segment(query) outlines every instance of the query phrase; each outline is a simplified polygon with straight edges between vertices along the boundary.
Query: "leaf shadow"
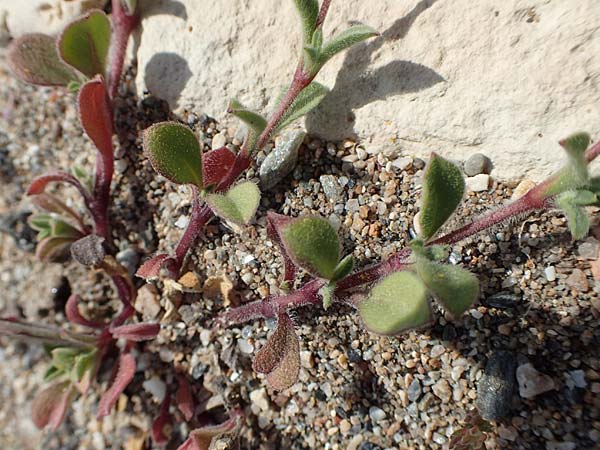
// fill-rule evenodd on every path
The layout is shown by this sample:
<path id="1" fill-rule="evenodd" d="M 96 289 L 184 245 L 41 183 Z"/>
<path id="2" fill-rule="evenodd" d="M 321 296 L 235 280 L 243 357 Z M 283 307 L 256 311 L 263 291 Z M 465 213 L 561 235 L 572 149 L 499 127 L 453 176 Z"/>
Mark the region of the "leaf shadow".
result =
<path id="1" fill-rule="evenodd" d="M 422 0 L 405 16 L 399 19 L 378 37 L 355 46 L 346 53 L 344 61 L 336 79 L 334 86 L 318 107 L 306 117 L 306 128 L 309 133 L 335 140 L 356 137 L 354 126 L 355 116 L 353 111 L 368 104 L 394 96 L 420 91 L 446 80 L 432 69 L 421 64 L 403 60 L 396 60 L 374 70 L 369 69 L 373 54 L 386 44 L 403 38 L 420 15 L 434 4 L 438 0 Z"/>
<path id="2" fill-rule="evenodd" d="M 158 90 L 161 85 L 163 90 L 166 84 L 169 98 L 173 98 L 178 100 L 182 91 L 193 74 L 186 60 L 177 54 L 168 52 L 161 52 L 152 56 L 144 68 L 144 74 L 145 84 L 150 92 Z"/>

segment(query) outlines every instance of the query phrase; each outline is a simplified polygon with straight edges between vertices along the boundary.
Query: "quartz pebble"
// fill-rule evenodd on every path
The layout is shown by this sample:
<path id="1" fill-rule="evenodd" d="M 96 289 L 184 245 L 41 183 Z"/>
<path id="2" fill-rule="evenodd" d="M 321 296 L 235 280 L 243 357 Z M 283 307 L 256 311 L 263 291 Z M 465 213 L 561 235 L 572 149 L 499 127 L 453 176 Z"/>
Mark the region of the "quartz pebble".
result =
<path id="1" fill-rule="evenodd" d="M 468 177 L 465 181 L 467 191 L 474 192 L 478 192 L 487 191 L 489 187 L 490 181 L 490 176 L 486 174 L 480 174 L 472 177 Z"/>
<path id="2" fill-rule="evenodd" d="M 518 367 L 516 371 L 516 376 L 519 387 L 519 393 L 521 397 L 529 399 L 556 388 L 554 381 L 551 377 L 536 370 L 532 364 L 526 363 Z"/>

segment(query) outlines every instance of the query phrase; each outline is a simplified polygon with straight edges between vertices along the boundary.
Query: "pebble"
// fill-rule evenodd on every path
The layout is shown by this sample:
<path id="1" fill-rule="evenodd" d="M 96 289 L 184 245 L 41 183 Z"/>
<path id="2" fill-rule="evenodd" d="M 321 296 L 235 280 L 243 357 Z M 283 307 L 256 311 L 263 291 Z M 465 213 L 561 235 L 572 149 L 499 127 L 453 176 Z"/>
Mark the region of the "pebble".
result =
<path id="1" fill-rule="evenodd" d="M 571 381 L 574 386 L 575 387 L 583 389 L 587 387 L 587 383 L 585 379 L 585 372 L 582 370 L 574 370 L 569 372 L 569 374 Z"/>
<path id="2" fill-rule="evenodd" d="M 575 268 L 566 280 L 566 284 L 571 288 L 576 290 L 580 292 L 587 292 L 589 289 L 589 283 L 585 274 L 582 270 Z"/>
<path id="3" fill-rule="evenodd" d="M 189 222 L 189 220 L 188 216 L 184 215 L 180 215 L 179 217 L 174 224 L 174 226 L 180 229 L 185 229 L 187 226 Z"/>
<path id="4" fill-rule="evenodd" d="M 237 341 L 237 345 L 240 351 L 245 354 L 252 354 L 254 351 L 254 346 L 246 339 L 240 339 Z"/>
<path id="5" fill-rule="evenodd" d="M 349 432 L 352 426 L 350 422 L 348 420 L 344 419 L 340 422 L 339 427 L 339 429 L 342 434 L 345 434 Z"/>
<path id="6" fill-rule="evenodd" d="M 547 392 L 556 388 L 555 382 L 551 377 L 536 370 L 532 364 L 526 363 L 518 367 L 516 371 L 516 376 L 519 387 L 519 393 L 521 397 L 529 399 L 543 393 Z"/>
<path id="7" fill-rule="evenodd" d="M 374 406 L 373 406 L 369 408 L 369 416 L 374 423 L 377 423 L 385 419 L 386 415 L 385 410 L 384 412 L 381 408 Z"/>
<path id="8" fill-rule="evenodd" d="M 144 381 L 142 385 L 145 391 L 146 391 L 152 395 L 158 403 L 162 402 L 166 394 L 166 384 L 162 380 L 157 377 L 153 377 L 145 381 Z"/>
<path id="9" fill-rule="evenodd" d="M 414 160 L 410 157 L 402 157 L 396 159 L 392 162 L 392 166 L 401 170 L 402 171 L 409 169 L 412 165 Z"/>
<path id="10" fill-rule="evenodd" d="M 577 448 L 577 444 L 572 442 L 562 442 L 550 441 L 546 443 L 546 450 L 576 450 Z"/>
<path id="11" fill-rule="evenodd" d="M 545 279 L 546 277 L 547 281 L 551 282 L 556 280 L 556 271 L 554 266 L 549 266 L 544 269 Z"/>
<path id="12" fill-rule="evenodd" d="M 143 315 L 144 320 L 151 320 L 156 318 L 159 314 L 161 310 L 161 307 L 157 290 L 155 286 L 151 284 L 144 284 L 138 291 L 134 306 L 137 312 Z"/>
<path id="13" fill-rule="evenodd" d="M 448 382 L 446 379 L 441 379 L 435 383 L 432 388 L 433 393 L 444 402 L 447 403 L 450 401 L 452 395 L 452 391 Z"/>
<path id="14" fill-rule="evenodd" d="M 226 145 L 227 141 L 225 133 L 222 132 L 217 134 L 212 138 L 212 142 L 211 147 L 213 149 L 218 149 Z"/>
<path id="15" fill-rule="evenodd" d="M 303 130 L 294 130 L 283 134 L 279 142 L 266 157 L 259 168 L 259 176 L 261 184 L 264 189 L 269 189 L 273 187 L 292 171 L 296 165 L 298 157 L 298 151 L 306 134 Z"/>
<path id="16" fill-rule="evenodd" d="M 481 417 L 486 420 L 498 420 L 508 415 L 511 408 L 511 400 L 513 392 L 515 388 L 515 372 L 516 362 L 513 354 L 509 352 L 500 350 L 493 353 L 488 360 L 482 377 L 477 384 L 477 399 L 476 404 Z"/>
<path id="17" fill-rule="evenodd" d="M 483 301 L 484 304 L 489 307 L 494 307 L 499 309 L 503 309 L 514 308 L 521 300 L 520 296 L 509 292 L 499 292 L 487 297 Z"/>
<path id="18" fill-rule="evenodd" d="M 140 256 L 133 248 L 129 247 L 124 250 L 120 251 L 116 254 L 116 260 L 126 268 L 131 275 L 133 275 L 137 269 L 140 261 Z"/>
<path id="19" fill-rule="evenodd" d="M 361 434 L 358 434 L 352 438 L 348 444 L 347 449 L 348 450 L 358 450 L 358 448 L 361 444 L 362 443 L 364 438 Z"/>
<path id="20" fill-rule="evenodd" d="M 489 187 L 490 181 L 490 176 L 486 174 L 480 174 L 472 177 L 469 177 L 465 180 L 467 191 L 474 192 L 478 192 L 487 191 Z"/>
<path id="21" fill-rule="evenodd" d="M 593 238 L 588 238 L 587 240 L 579 245 L 577 250 L 580 257 L 592 260 L 598 259 L 600 246 L 597 240 Z"/>
<path id="22" fill-rule="evenodd" d="M 333 175 L 323 175 L 318 177 L 326 197 L 329 201 L 335 203 L 339 198 L 342 189 L 339 183 L 337 178 Z"/>
<path id="23" fill-rule="evenodd" d="M 265 388 L 260 388 L 250 392 L 249 397 L 253 405 L 255 405 L 262 411 L 267 411 L 270 409 L 269 404 L 267 393 Z"/>
<path id="24" fill-rule="evenodd" d="M 437 358 L 443 354 L 444 354 L 446 350 L 445 346 L 438 344 L 434 346 L 433 346 L 430 352 L 430 356 L 433 358 Z"/>
<path id="25" fill-rule="evenodd" d="M 490 159 L 486 156 L 480 153 L 477 153 L 470 156 L 466 161 L 464 165 L 464 172 L 468 177 L 472 177 L 481 174 L 490 174 L 492 167 L 492 163 Z"/>
<path id="26" fill-rule="evenodd" d="M 418 379 L 414 379 L 410 384 L 407 390 L 408 399 L 412 402 L 416 401 L 420 397 L 421 393 L 422 392 L 420 383 Z"/>

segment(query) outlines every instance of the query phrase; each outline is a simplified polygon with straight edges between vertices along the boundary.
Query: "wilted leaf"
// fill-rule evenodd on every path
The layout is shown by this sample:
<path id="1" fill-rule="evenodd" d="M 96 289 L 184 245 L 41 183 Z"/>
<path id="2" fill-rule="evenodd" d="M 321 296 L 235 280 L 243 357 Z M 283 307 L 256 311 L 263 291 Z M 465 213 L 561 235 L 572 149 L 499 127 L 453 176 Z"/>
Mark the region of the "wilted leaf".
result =
<path id="1" fill-rule="evenodd" d="M 78 305 L 80 298 L 76 294 L 72 294 L 68 299 L 65 308 L 65 314 L 67 318 L 71 323 L 92 328 L 97 328 L 102 325 L 97 322 L 88 320 L 79 312 Z"/>
<path id="2" fill-rule="evenodd" d="M 134 357 L 130 354 L 122 353 L 119 358 L 118 367 L 117 372 L 113 381 L 107 391 L 102 394 L 99 405 L 97 416 L 98 420 L 109 414 L 121 394 L 129 384 L 133 378 L 135 374 L 136 365 Z"/>
<path id="3" fill-rule="evenodd" d="M 58 40 L 58 48 L 60 55 L 65 62 L 78 70 L 89 78 L 93 78 L 97 74 L 104 76 L 106 72 L 106 63 L 110 44 L 111 30 L 110 21 L 104 12 L 100 10 L 91 10 L 81 17 L 70 23 L 63 31 Z"/>
<path id="4" fill-rule="evenodd" d="M 200 145 L 195 135 L 187 126 L 174 122 L 163 122 L 151 126 L 144 133 L 144 150 L 154 169 L 160 174 L 171 181 L 178 184 L 195 184 L 201 190 L 203 186 L 202 173 L 202 158 Z"/>
<path id="5" fill-rule="evenodd" d="M 354 261 L 352 255 L 348 255 L 340 261 L 334 270 L 333 277 L 332 275 L 331 282 L 333 283 L 349 275 L 352 270 L 354 266 Z"/>
<path id="6" fill-rule="evenodd" d="M 294 324 L 286 312 L 279 315 L 277 328 L 268 340 L 264 347 L 257 352 L 253 365 L 253 369 L 257 372 L 266 374 L 266 378 L 270 387 L 276 390 L 285 390 L 297 381 L 300 366 L 299 349 L 299 341 L 294 329 Z"/>
<path id="7" fill-rule="evenodd" d="M 315 217 L 301 217 L 293 220 L 282 228 L 280 234 L 286 250 L 294 262 L 303 269 L 316 276 L 330 280 L 333 276 L 340 258 L 340 244 L 338 236 L 335 230 L 326 219 Z"/>
<path id="8" fill-rule="evenodd" d="M 369 330 L 382 335 L 396 335 L 408 329 L 419 327 L 429 322 L 431 315 L 429 303 L 427 297 L 427 289 L 421 280 L 412 272 L 403 271 L 390 274 L 373 287 L 367 298 L 359 303 L 359 312 L 364 323 Z"/>
<path id="9" fill-rule="evenodd" d="M 151 280 L 159 277 L 161 269 L 165 266 L 167 268 L 174 263 L 174 259 L 167 254 L 159 254 L 154 256 L 145 262 L 136 272 L 136 276 L 146 280 Z"/>
<path id="10" fill-rule="evenodd" d="M 210 194 L 206 196 L 206 202 L 217 216 L 229 221 L 239 224 L 247 224 L 253 217 L 259 205 L 260 199 L 260 191 L 257 185 L 251 182 L 243 182 L 228 190 L 225 194 Z"/>
<path id="11" fill-rule="evenodd" d="M 464 180 L 458 167 L 452 163 L 440 157 L 433 152 L 424 174 L 422 200 L 420 219 L 423 240 L 427 240 L 434 236 L 435 234 L 455 211 L 463 196 L 465 187 Z"/>
<path id="12" fill-rule="evenodd" d="M 319 12 L 319 7 L 318 0 L 293 0 L 300 16 L 302 23 L 303 38 L 305 43 L 309 43 L 312 41 L 312 37 L 316 24 Z"/>
<path id="13" fill-rule="evenodd" d="M 36 249 L 36 257 L 43 262 L 58 261 L 67 257 L 70 245 L 74 242 L 75 238 L 53 237 L 48 237 L 38 242 Z"/>
<path id="14" fill-rule="evenodd" d="M 112 110 L 108 98 L 108 93 L 103 79 L 99 76 L 84 84 L 79 91 L 78 98 L 78 105 L 80 121 L 85 132 L 94 143 L 98 150 L 107 158 L 114 158 L 113 153 L 112 136 L 113 132 L 112 117 Z"/>
<path id="15" fill-rule="evenodd" d="M 202 157 L 203 163 L 203 182 L 205 186 L 216 185 L 222 180 L 232 167 L 237 156 L 232 151 L 225 147 L 220 148 L 203 153 Z"/>
<path id="16" fill-rule="evenodd" d="M 333 38 L 323 46 L 319 60 L 319 66 L 323 65 L 331 58 L 338 53 L 358 43 L 371 37 L 377 36 L 379 33 L 372 28 L 366 25 L 355 25 L 339 34 Z"/>
<path id="17" fill-rule="evenodd" d="M 463 268 L 447 264 L 443 264 L 432 261 L 424 257 L 418 257 L 416 266 L 418 274 L 429 289 L 449 313 L 454 317 L 458 317 L 464 313 L 475 301 L 479 292 L 479 283 L 477 278 L 474 274 Z"/>
<path id="18" fill-rule="evenodd" d="M 77 213 L 54 195 L 46 193 L 42 193 L 32 197 L 32 203 L 33 203 L 40 208 L 53 213 L 70 217 L 77 222 L 81 229 L 85 229 L 85 226 L 79 214 Z"/>
<path id="19" fill-rule="evenodd" d="M 27 190 L 27 195 L 37 195 L 43 193 L 48 184 L 52 182 L 64 182 L 73 185 L 85 199 L 89 199 L 89 194 L 79 181 L 79 180 L 72 175 L 68 173 L 60 171 L 57 171 L 45 174 L 34 179 L 30 184 Z"/>
<path id="20" fill-rule="evenodd" d="M 57 52 L 56 43 L 56 39 L 47 35 L 37 33 L 35 34 L 26 34 L 14 40 L 9 46 L 7 56 L 7 60 L 11 69 L 18 77 L 27 82 L 38 85 L 57 86 L 67 86 L 69 82 L 80 79 L 75 71 L 61 60 Z"/>
<path id="21" fill-rule="evenodd" d="M 276 126 L 275 131 L 281 130 L 308 113 L 318 105 L 329 92 L 328 88 L 316 82 L 312 82 L 304 89 L 300 93 L 284 114 Z"/>
<path id="22" fill-rule="evenodd" d="M 49 426 L 52 431 L 56 431 L 64 419 L 68 408 L 74 398 L 76 391 L 69 381 L 66 381 L 54 384 L 36 394 L 32 404 L 32 420 L 36 427 L 42 429 Z"/>

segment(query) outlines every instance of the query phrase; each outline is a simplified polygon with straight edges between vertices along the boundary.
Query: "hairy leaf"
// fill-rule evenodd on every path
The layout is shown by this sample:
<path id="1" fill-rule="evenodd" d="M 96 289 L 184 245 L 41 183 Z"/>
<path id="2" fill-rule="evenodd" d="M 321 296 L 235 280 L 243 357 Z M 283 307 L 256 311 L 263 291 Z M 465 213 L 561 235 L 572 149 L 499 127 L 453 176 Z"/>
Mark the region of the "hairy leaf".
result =
<path id="1" fill-rule="evenodd" d="M 84 317 L 79 311 L 78 305 L 81 299 L 76 294 L 72 294 L 68 299 L 65 308 L 65 314 L 67 318 L 71 323 L 91 328 L 97 328 L 101 326 L 99 322 L 92 321 Z"/>
<path id="2" fill-rule="evenodd" d="M 283 227 L 281 235 L 286 251 L 297 265 L 313 275 L 329 280 L 333 277 L 340 258 L 340 244 L 338 236 L 335 230 L 327 220 L 317 217 L 304 217 L 295 219 Z"/>
<path id="3" fill-rule="evenodd" d="M 122 338 L 127 340 L 136 342 L 150 340 L 154 339 L 160 331 L 160 323 L 137 323 L 135 324 L 122 325 L 115 327 L 111 327 L 110 332 L 115 339 Z"/>
<path id="4" fill-rule="evenodd" d="M 63 31 L 58 40 L 58 48 L 60 55 L 65 62 L 78 70 L 89 78 L 106 74 L 106 66 L 111 34 L 110 20 L 102 10 L 92 10 L 70 23 Z"/>
<path id="5" fill-rule="evenodd" d="M 144 151 L 154 169 L 160 174 L 171 181 L 178 184 L 195 184 L 201 190 L 203 186 L 202 171 L 202 158 L 200 145 L 194 133 L 185 125 L 174 122 L 163 122 L 151 126 L 144 133 Z"/>
<path id="6" fill-rule="evenodd" d="M 322 304 L 324 309 L 326 310 L 330 307 L 333 302 L 333 299 L 335 287 L 336 286 L 331 283 L 325 285 L 319 290 L 319 294 L 322 298 Z"/>
<path id="7" fill-rule="evenodd" d="M 284 265 L 284 282 L 293 282 L 296 276 L 298 269 L 297 265 L 293 262 L 288 253 L 282 240 L 281 233 L 284 227 L 289 224 L 295 219 L 269 211 L 267 214 L 267 232 L 269 237 L 278 247 L 282 256 Z"/>
<path id="8" fill-rule="evenodd" d="M 237 156 L 232 151 L 225 147 L 220 148 L 203 153 L 202 157 L 203 163 L 203 184 L 208 187 L 209 186 L 218 184 L 222 180 L 232 167 Z"/>
<path id="9" fill-rule="evenodd" d="M 422 233 L 422 239 L 427 240 L 434 236 L 435 234 L 452 215 L 460 202 L 464 193 L 465 185 L 464 180 L 458 167 L 452 163 L 440 157 L 433 152 L 425 172 L 423 183 L 422 203 L 421 207 L 420 222 Z"/>
<path id="10" fill-rule="evenodd" d="M 55 38 L 44 34 L 35 33 L 37 34 L 26 34 L 16 39 L 10 44 L 7 54 L 7 61 L 11 69 L 17 77 L 29 83 L 38 85 L 55 86 L 67 86 L 71 81 L 79 79 L 79 75 L 70 67 L 63 62 L 60 58 L 57 51 Z"/>
<path id="11" fill-rule="evenodd" d="M 276 126 L 275 131 L 281 130 L 308 113 L 318 105 L 329 92 L 328 88 L 316 82 L 312 82 L 304 89 L 300 93 L 284 114 Z"/>
<path id="12" fill-rule="evenodd" d="M 234 99 L 230 101 L 228 108 L 228 112 L 236 116 L 241 120 L 258 135 L 264 130 L 267 124 L 267 121 L 264 117 L 257 113 L 248 109 L 237 100 Z"/>
<path id="13" fill-rule="evenodd" d="M 367 298 L 359 303 L 359 312 L 364 323 L 369 330 L 382 335 L 396 335 L 408 329 L 419 327 L 429 322 L 431 317 L 430 306 L 427 297 L 427 289 L 421 280 L 412 272 L 403 271 L 390 274 L 373 287 Z"/>
<path id="14" fill-rule="evenodd" d="M 379 34 L 376 30 L 366 25 L 355 25 L 339 34 L 333 38 L 323 46 L 319 59 L 319 65 L 321 66 L 338 53 L 362 41 Z"/>
<path id="15" fill-rule="evenodd" d="M 167 254 L 158 254 L 146 261 L 142 265 L 137 271 L 136 274 L 137 277 L 147 280 L 151 280 L 159 277 L 162 268 L 168 268 L 175 262 L 173 258 Z"/>
<path id="16" fill-rule="evenodd" d="M 126 353 L 122 353 L 119 358 L 117 371 L 115 377 L 110 386 L 101 396 L 97 416 L 99 420 L 109 414 L 111 410 L 116 403 L 120 395 L 133 379 L 135 373 L 136 365 L 134 357 L 130 354 Z"/>
<path id="17" fill-rule="evenodd" d="M 427 287 L 434 295 L 448 312 L 454 317 L 458 317 L 464 313 L 475 301 L 479 292 L 479 283 L 477 278 L 474 274 L 463 268 L 447 264 L 443 264 L 432 261 L 424 257 L 417 257 L 417 272 Z"/>
<path id="18" fill-rule="evenodd" d="M 310 43 L 312 40 L 313 31 L 314 33 L 319 11 L 319 7 L 318 0 L 293 0 L 300 16 L 302 23 L 303 38 L 305 43 Z"/>
<path id="19" fill-rule="evenodd" d="M 107 89 L 102 77 L 98 76 L 84 84 L 79 91 L 78 98 L 78 105 L 80 121 L 84 130 L 100 152 L 106 158 L 114 158 L 113 153 L 112 136 L 113 132 L 112 119 L 112 109 L 109 102 Z"/>
<path id="20" fill-rule="evenodd" d="M 190 437 L 176 450 L 213 450 L 213 441 L 218 438 L 225 435 L 231 435 L 237 433 L 241 425 L 242 419 L 241 411 L 234 411 L 229 419 L 221 424 L 202 427 L 194 430 L 190 433 Z"/>
<path id="21" fill-rule="evenodd" d="M 266 374 L 267 381 L 270 387 L 276 390 L 285 390 L 297 381 L 300 366 L 299 347 L 299 341 L 294 329 L 294 324 L 286 312 L 279 315 L 277 328 L 268 340 L 264 347 L 257 352 L 253 365 L 255 371 Z"/>
<path id="22" fill-rule="evenodd" d="M 217 216 L 229 221 L 239 224 L 247 224 L 255 214 L 260 202 L 260 191 L 257 185 L 251 182 L 243 182 L 228 190 L 225 194 L 210 194 L 206 196 L 206 202 Z"/>
<path id="23" fill-rule="evenodd" d="M 585 200 L 590 200 L 596 195 L 586 191 L 568 191 L 561 194 L 556 197 L 556 204 L 564 213 L 568 220 L 568 226 L 574 240 L 578 240 L 584 238 L 588 234 L 590 226 L 590 220 L 588 215 L 584 208 L 580 205 L 585 204 Z M 592 196 L 587 195 L 582 193 L 592 194 Z"/>
<path id="24" fill-rule="evenodd" d="M 354 261 L 352 255 L 348 255 L 340 261 L 336 267 L 333 275 L 330 282 L 334 283 L 345 277 L 350 274 L 354 266 Z"/>
<path id="25" fill-rule="evenodd" d="M 32 420 L 36 427 L 42 429 L 49 426 L 52 431 L 56 431 L 64 419 L 68 408 L 72 401 L 76 393 L 74 388 L 69 381 L 63 381 L 52 385 L 36 394 L 32 404 Z"/>

